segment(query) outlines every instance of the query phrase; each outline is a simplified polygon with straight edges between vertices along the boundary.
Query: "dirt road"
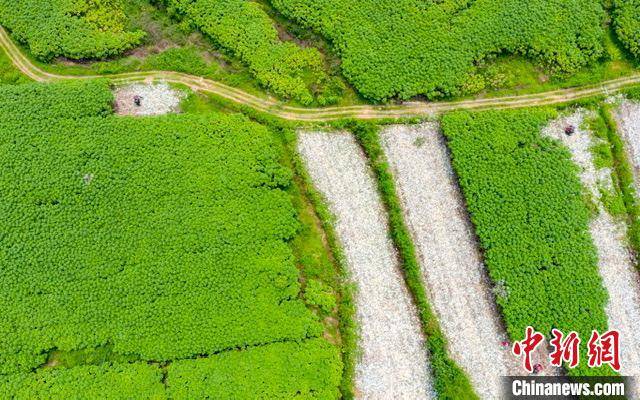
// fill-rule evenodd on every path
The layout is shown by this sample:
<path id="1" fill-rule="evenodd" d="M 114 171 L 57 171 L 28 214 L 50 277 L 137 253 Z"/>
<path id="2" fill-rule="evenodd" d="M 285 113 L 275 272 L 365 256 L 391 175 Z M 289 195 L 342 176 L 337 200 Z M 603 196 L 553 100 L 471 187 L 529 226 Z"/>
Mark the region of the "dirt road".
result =
<path id="1" fill-rule="evenodd" d="M 381 106 L 365 105 L 339 107 L 309 108 L 290 106 L 273 98 L 256 96 L 212 80 L 186 74 L 168 71 L 139 72 L 98 76 L 85 76 L 59 75 L 48 72 L 33 64 L 13 42 L 4 28 L 0 27 L 0 45 L 18 69 L 33 80 L 40 82 L 47 82 L 72 79 L 93 79 L 104 76 L 115 83 L 128 83 L 147 80 L 157 80 L 186 85 L 194 90 L 213 94 L 242 105 L 289 120 L 316 122 L 322 122 L 346 118 L 367 119 L 422 117 L 436 115 L 447 111 L 465 109 L 496 109 L 515 108 L 557 104 L 602 94 L 612 94 L 623 88 L 640 83 L 640 73 L 625 77 L 602 82 L 598 84 L 526 95 L 444 102 L 410 102 L 398 105 L 385 105 Z"/>

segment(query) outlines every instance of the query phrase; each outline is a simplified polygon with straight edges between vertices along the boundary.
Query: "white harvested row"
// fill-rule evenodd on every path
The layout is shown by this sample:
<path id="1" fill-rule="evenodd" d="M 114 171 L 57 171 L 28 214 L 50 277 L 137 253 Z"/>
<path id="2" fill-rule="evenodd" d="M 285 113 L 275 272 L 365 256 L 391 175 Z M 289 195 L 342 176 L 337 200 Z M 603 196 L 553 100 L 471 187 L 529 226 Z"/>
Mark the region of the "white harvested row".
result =
<path id="1" fill-rule="evenodd" d="M 500 346 L 506 339 L 473 232 L 451 165 L 445 141 L 435 123 L 427 123 L 415 126 L 398 125 L 387 128 L 382 135 L 382 142 L 395 179 L 406 222 L 416 246 L 423 277 L 433 306 L 449 344 L 449 354 L 465 370 L 478 394 L 485 399 L 496 399 L 502 395 L 502 376 L 521 374 L 516 361 L 510 354 L 510 349 Z"/>
<path id="2" fill-rule="evenodd" d="M 617 221 L 612 218 L 598 200 L 598 215 L 590 222 L 590 232 L 597 250 L 599 270 L 609 297 L 609 301 L 606 307 L 609 329 L 617 329 L 621 336 L 621 375 L 640 377 L 640 336 L 636 333 L 640 326 L 640 286 L 637 273 L 630 252 L 626 244 L 626 227 L 623 221 Z M 593 134 L 583 127 L 587 111 L 580 110 L 570 115 L 556 120 L 543 129 L 543 134 L 559 140 L 571 151 L 573 161 L 581 168 L 580 178 L 583 184 L 595 199 L 601 199 L 600 188 L 610 188 L 612 184 L 610 169 L 604 168 L 597 170 L 594 165 L 591 149 L 594 143 Z M 569 136 L 564 130 L 569 126 L 575 127 L 575 132 Z M 636 392 L 636 398 L 640 398 L 640 392 Z M 585 344 L 589 338 L 582 338 Z"/>
<path id="3" fill-rule="evenodd" d="M 352 279 L 357 286 L 356 301 L 356 312 L 360 330 L 360 345 L 361 356 L 356 366 L 355 384 L 358 398 L 367 399 L 429 399 L 435 397 L 432 385 L 426 347 L 415 308 L 403 281 L 395 249 L 389 238 L 387 217 L 364 154 L 353 137 L 343 133 L 309 133 L 300 133 L 298 148 L 315 185 L 325 198 L 331 211 L 335 217 L 335 229 L 343 248 Z"/>
<path id="4" fill-rule="evenodd" d="M 615 116 L 622 137 L 626 145 L 626 149 L 634 169 L 634 176 L 637 190 L 640 189 L 640 116 L 640 103 L 631 101 L 624 99 L 616 111 Z"/>

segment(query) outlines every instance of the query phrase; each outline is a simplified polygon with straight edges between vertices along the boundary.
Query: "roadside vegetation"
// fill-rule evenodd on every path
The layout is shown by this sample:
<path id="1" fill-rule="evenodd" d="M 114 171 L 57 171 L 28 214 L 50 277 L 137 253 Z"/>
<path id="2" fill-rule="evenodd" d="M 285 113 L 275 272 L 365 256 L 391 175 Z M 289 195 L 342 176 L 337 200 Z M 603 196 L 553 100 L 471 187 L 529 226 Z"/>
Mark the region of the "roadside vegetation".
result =
<path id="1" fill-rule="evenodd" d="M 338 81 L 331 82 L 324 70 L 324 62 L 319 50 L 312 48 L 303 48 L 292 42 L 280 40 L 274 23 L 259 3 L 241 0 L 222 1 L 210 0 L 198 0 L 190 3 L 173 0 L 162 0 L 161 3 L 166 6 L 169 13 L 181 20 L 184 24 L 198 28 L 217 44 L 238 58 L 247 65 L 258 82 L 277 95 L 286 98 L 292 98 L 306 105 L 311 104 L 317 95 L 320 104 L 334 103 L 338 98 L 331 98 L 332 94 L 314 92 L 312 88 L 324 88 Z"/>

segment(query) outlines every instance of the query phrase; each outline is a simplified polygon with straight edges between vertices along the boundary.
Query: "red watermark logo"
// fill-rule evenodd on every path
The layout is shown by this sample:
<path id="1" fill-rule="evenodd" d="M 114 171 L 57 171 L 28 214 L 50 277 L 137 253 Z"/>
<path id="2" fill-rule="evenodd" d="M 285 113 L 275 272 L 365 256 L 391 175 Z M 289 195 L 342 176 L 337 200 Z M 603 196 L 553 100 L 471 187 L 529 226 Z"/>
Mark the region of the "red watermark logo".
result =
<path id="1" fill-rule="evenodd" d="M 587 347 L 588 367 L 593 368 L 608 365 L 617 372 L 621 369 L 620 356 L 620 333 L 616 330 L 611 330 L 601 334 L 594 330 L 588 342 Z M 550 343 L 552 349 L 549 355 L 549 361 L 552 366 L 560 367 L 565 363 L 568 368 L 574 368 L 579 365 L 581 340 L 578 334 L 572 331 L 566 335 L 558 329 L 551 330 L 552 337 Z M 530 373 L 540 372 L 541 368 L 539 364 L 533 365 L 532 355 L 543 342 L 545 337 L 542 333 L 536 331 L 530 326 L 525 329 L 525 339 L 513 343 L 512 352 L 515 356 L 522 358 L 524 369 Z"/>

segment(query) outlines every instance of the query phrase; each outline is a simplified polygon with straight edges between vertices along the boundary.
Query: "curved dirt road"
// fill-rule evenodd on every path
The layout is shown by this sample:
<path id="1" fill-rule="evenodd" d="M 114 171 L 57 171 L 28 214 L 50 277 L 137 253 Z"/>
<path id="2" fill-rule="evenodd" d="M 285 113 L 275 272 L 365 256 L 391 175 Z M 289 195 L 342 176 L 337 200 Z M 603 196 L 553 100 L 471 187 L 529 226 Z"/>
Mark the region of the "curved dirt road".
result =
<path id="1" fill-rule="evenodd" d="M 259 97 L 209 79 L 176 72 L 166 71 L 137 72 L 111 75 L 89 76 L 58 75 L 45 71 L 32 63 L 14 43 L 4 28 L 0 27 L 0 45 L 20 71 L 35 81 L 44 82 L 71 79 L 93 79 L 104 76 L 115 83 L 126 83 L 154 79 L 186 85 L 194 90 L 213 94 L 242 105 L 289 120 L 316 122 L 330 121 L 345 118 L 370 119 L 421 117 L 435 115 L 447 111 L 463 109 L 483 109 L 492 108 L 497 109 L 527 107 L 562 103 L 602 94 L 608 95 L 616 92 L 625 87 L 640 83 L 640 73 L 591 85 L 518 96 L 513 96 L 445 102 L 409 102 L 398 105 L 371 106 L 367 105 L 319 108 L 306 108 L 287 105 L 273 98 Z"/>

